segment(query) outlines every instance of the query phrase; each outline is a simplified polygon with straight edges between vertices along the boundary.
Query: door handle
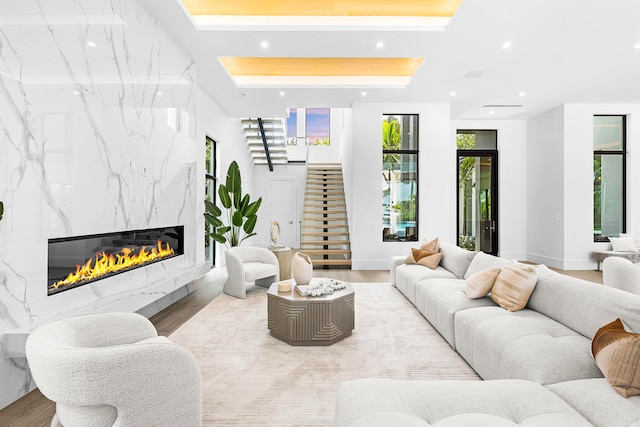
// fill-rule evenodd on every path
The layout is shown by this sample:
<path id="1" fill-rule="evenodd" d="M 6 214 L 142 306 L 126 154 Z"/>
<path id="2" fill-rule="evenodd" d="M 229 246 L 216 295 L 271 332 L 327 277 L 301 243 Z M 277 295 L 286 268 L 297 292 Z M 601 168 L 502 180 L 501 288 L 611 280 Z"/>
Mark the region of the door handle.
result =
<path id="1" fill-rule="evenodd" d="M 290 224 L 293 224 L 293 221 L 292 220 L 287 222 Z"/>

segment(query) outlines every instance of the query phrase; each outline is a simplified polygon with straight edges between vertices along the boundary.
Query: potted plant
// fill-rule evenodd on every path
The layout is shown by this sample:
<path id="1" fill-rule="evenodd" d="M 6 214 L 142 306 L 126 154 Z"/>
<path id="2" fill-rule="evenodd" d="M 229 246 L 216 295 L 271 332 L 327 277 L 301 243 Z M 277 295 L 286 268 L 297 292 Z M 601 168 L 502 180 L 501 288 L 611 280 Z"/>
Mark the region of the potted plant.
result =
<path id="1" fill-rule="evenodd" d="M 238 246 L 246 239 L 256 234 L 253 231 L 257 221 L 257 212 L 260 206 L 262 197 L 252 203 L 249 194 L 242 195 L 241 182 L 241 174 L 237 163 L 233 161 L 229 166 L 226 177 L 226 183 L 220 185 L 218 191 L 220 201 L 226 212 L 226 223 L 221 219 L 222 211 L 219 207 L 210 201 L 205 200 L 205 211 L 204 215 L 207 222 L 212 226 L 213 230 L 210 235 L 214 240 L 220 243 L 225 243 L 229 246 Z"/>
<path id="2" fill-rule="evenodd" d="M 0 201 L 0 220 L 2 219 L 4 211 L 4 206 L 2 201 Z"/>

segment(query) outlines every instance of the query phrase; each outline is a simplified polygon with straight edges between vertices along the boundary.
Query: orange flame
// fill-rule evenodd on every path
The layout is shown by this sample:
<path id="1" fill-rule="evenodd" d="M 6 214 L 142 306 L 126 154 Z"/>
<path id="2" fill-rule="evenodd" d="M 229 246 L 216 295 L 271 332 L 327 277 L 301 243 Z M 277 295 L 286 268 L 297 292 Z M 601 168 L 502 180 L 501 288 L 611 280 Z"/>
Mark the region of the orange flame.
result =
<path id="1" fill-rule="evenodd" d="M 66 278 L 55 283 L 50 286 L 51 289 L 57 289 L 61 287 L 95 279 L 102 277 L 110 273 L 121 271 L 126 269 L 155 261 L 169 256 L 174 255 L 174 251 L 167 242 L 164 248 L 162 243 L 159 239 L 156 246 L 149 251 L 146 246 L 142 246 L 137 254 L 132 254 L 133 250 L 126 247 L 121 249 L 119 253 L 109 255 L 104 252 L 95 254 L 95 263 L 93 258 L 89 259 L 84 265 L 77 265 L 75 273 L 70 273 Z"/>

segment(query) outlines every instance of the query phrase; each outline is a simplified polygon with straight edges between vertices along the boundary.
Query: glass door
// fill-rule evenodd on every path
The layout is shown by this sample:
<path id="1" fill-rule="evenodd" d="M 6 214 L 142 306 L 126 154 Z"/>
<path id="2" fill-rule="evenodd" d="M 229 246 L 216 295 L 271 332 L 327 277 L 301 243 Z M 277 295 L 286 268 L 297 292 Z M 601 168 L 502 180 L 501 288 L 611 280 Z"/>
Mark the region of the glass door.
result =
<path id="1" fill-rule="evenodd" d="M 457 224 L 458 246 L 470 250 L 480 250 L 486 253 L 497 255 L 498 251 L 497 166 L 498 155 L 495 149 L 497 137 L 496 131 L 458 131 L 458 153 L 457 173 L 458 181 L 457 214 Z"/>

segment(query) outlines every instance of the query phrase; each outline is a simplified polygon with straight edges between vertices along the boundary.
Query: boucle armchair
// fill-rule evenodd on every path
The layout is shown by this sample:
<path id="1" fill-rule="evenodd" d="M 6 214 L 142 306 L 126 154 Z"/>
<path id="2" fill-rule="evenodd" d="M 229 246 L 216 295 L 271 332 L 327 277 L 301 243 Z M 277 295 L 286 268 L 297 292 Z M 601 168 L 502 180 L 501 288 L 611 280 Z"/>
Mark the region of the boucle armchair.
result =
<path id="1" fill-rule="evenodd" d="M 239 298 L 246 298 L 246 286 L 254 284 L 265 287 L 269 287 L 271 283 L 279 281 L 279 264 L 276 256 L 270 251 L 264 248 L 245 246 L 246 247 L 236 246 L 226 250 L 225 255 L 226 265 L 228 276 L 223 289 L 224 293 Z"/>
<path id="2" fill-rule="evenodd" d="M 602 273 L 603 271 L 603 283 L 604 285 L 620 289 L 629 292 L 640 295 L 640 263 L 634 263 L 627 259 L 618 257 L 609 257 L 603 260 Z"/>
<path id="3" fill-rule="evenodd" d="M 26 355 L 35 383 L 46 397 L 56 403 L 56 413 L 51 423 L 53 427 L 90 426 L 201 426 L 202 401 L 200 387 L 200 373 L 192 354 L 186 349 L 157 334 L 152 324 L 143 316 L 133 313 L 101 313 L 63 319 L 39 327 L 27 338 Z"/>

